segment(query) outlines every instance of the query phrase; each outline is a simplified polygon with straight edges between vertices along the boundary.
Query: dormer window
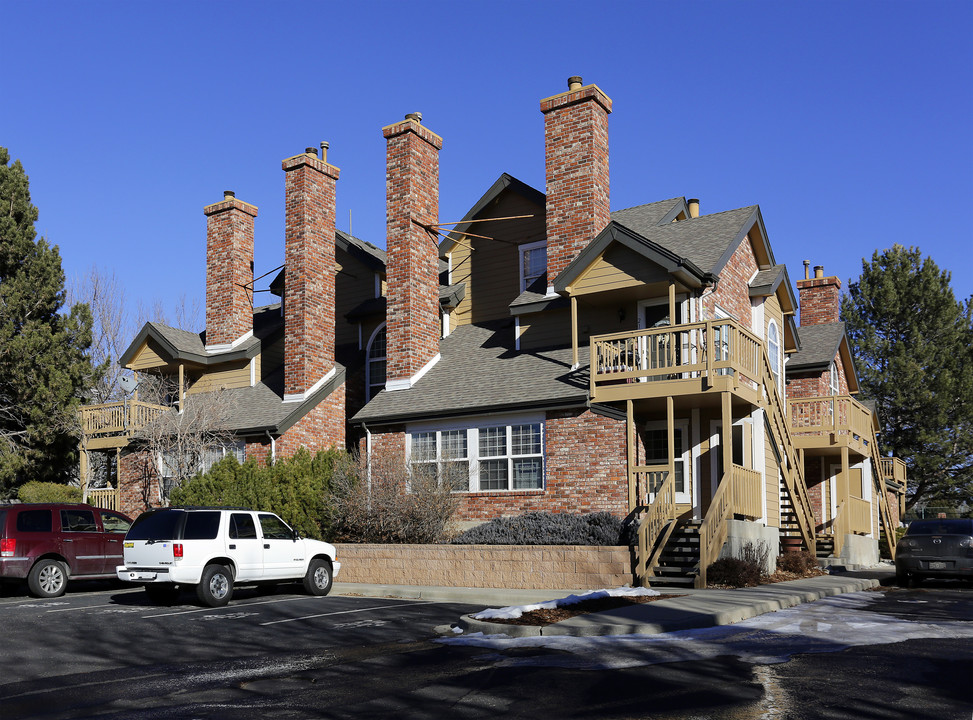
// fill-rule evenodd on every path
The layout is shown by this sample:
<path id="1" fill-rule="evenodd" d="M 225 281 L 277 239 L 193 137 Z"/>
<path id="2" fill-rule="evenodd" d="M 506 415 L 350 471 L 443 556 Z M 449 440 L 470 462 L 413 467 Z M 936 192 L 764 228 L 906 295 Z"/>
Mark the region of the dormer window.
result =
<path id="1" fill-rule="evenodd" d="M 529 287 L 539 278 L 547 272 L 547 253 L 546 242 L 540 241 L 519 246 L 520 262 L 520 292 L 524 292 Z"/>

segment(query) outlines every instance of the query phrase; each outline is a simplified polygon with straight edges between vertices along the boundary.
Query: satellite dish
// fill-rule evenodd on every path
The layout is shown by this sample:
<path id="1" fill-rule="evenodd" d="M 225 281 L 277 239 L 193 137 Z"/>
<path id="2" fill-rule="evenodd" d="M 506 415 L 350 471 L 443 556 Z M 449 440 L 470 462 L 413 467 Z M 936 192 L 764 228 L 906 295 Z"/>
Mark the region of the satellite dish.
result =
<path id="1" fill-rule="evenodd" d="M 133 393 L 138 386 L 139 382 L 137 378 L 133 376 L 124 376 L 124 375 L 119 378 L 119 384 L 123 391 L 127 393 Z"/>

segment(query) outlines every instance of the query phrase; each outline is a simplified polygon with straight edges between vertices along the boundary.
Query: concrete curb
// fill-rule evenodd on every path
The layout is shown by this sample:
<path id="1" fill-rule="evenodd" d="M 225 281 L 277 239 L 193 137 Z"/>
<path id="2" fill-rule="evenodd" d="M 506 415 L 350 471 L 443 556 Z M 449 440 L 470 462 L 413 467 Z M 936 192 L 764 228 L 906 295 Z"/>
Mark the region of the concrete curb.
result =
<path id="1" fill-rule="evenodd" d="M 394 598 L 435 602 L 451 602 L 475 605 L 505 606 L 529 604 L 557 599 L 572 594 L 583 594 L 586 590 L 552 590 L 456 587 L 434 586 L 386 585 L 374 584 L 334 582 L 332 595 Z"/>
<path id="2" fill-rule="evenodd" d="M 482 632 L 486 634 L 503 634 L 513 637 L 552 636 L 592 636 L 660 633 L 730 624 L 766 613 L 840 594 L 860 591 L 881 586 L 877 578 L 822 576 L 755 587 L 730 590 L 704 590 L 680 597 L 579 616 L 544 627 L 503 624 L 477 620 L 467 614 L 460 619 L 459 625 L 465 632 Z"/>

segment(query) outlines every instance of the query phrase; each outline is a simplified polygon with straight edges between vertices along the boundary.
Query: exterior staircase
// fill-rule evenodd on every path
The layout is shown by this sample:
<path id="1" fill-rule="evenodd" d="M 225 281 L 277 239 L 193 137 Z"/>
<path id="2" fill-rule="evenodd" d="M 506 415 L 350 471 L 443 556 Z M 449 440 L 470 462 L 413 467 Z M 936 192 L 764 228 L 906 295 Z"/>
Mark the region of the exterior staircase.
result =
<path id="1" fill-rule="evenodd" d="M 834 551 L 834 538 L 832 535 L 822 534 L 818 534 L 816 538 L 816 556 L 819 560 L 832 558 Z"/>
<path id="2" fill-rule="evenodd" d="M 702 521 L 696 520 L 679 521 L 663 547 L 657 563 L 652 568 L 653 573 L 650 579 L 650 587 L 655 588 L 693 588 L 696 580 L 700 558 L 700 538 L 699 529 Z"/>

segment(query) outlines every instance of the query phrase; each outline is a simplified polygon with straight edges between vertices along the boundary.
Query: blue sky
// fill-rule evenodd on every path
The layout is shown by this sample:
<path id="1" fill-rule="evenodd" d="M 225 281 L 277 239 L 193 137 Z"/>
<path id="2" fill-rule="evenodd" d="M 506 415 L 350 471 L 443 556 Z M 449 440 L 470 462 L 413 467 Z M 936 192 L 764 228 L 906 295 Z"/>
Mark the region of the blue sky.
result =
<path id="1" fill-rule="evenodd" d="M 421 110 L 425 125 L 442 136 L 440 220 L 458 220 L 503 171 L 544 190 L 543 121 L 538 101 L 563 91 L 571 74 L 598 85 L 615 101 L 610 123 L 612 210 L 681 195 L 700 198 L 703 214 L 759 203 L 779 262 L 787 263 L 792 281 L 802 277 L 804 258 L 847 281 L 860 273 L 862 258 L 896 243 L 916 246 L 953 274 L 953 287 L 961 299 L 973 294 L 973 56 L 973 2 L 600 2 L 455 2 L 7 2 L 0 6 L 4 35 L 0 50 L 0 143 L 25 164 L 40 217 L 37 229 L 59 247 L 69 278 L 96 265 L 122 279 L 128 303 L 175 305 L 179 297 L 204 298 L 205 205 L 219 201 L 227 188 L 256 206 L 256 275 L 283 263 L 283 176 L 280 161 L 324 140 L 330 142 L 329 161 L 341 168 L 337 204 L 338 227 L 354 234 L 385 247 L 384 126 Z"/>

